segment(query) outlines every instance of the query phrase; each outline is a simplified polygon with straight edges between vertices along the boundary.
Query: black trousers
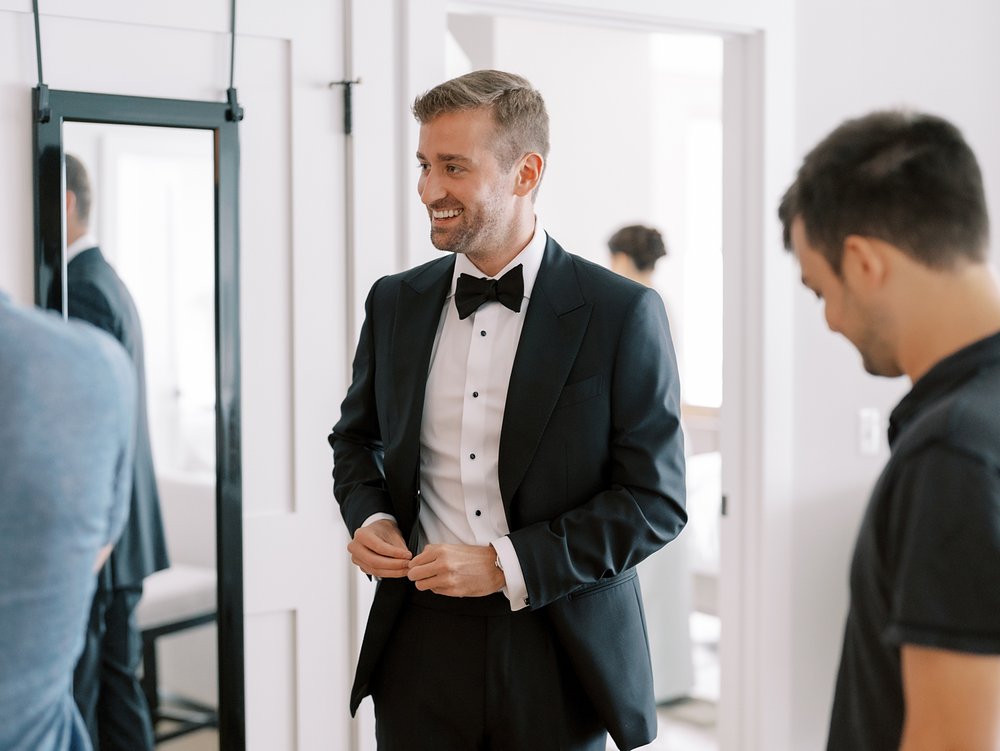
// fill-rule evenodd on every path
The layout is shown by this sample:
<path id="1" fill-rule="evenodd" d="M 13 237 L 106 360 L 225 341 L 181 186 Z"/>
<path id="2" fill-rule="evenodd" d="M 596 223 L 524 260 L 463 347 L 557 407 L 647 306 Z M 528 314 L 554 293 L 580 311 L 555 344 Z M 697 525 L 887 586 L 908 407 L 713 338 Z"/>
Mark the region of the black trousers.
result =
<path id="1" fill-rule="evenodd" d="M 605 751 L 606 731 L 551 634 L 545 614 L 526 610 L 511 612 L 508 600 L 500 593 L 484 598 L 452 598 L 414 590 L 382 657 L 372 685 L 379 751 Z"/>
<path id="2" fill-rule="evenodd" d="M 142 585 L 126 588 L 110 588 L 106 567 L 98 577 L 98 587 L 93 603 L 83 652 L 74 672 L 74 696 L 90 735 L 95 751 L 152 751 L 154 744 L 150 714 L 137 674 L 142 655 L 141 638 L 136 625 L 134 611 L 142 595 Z"/>

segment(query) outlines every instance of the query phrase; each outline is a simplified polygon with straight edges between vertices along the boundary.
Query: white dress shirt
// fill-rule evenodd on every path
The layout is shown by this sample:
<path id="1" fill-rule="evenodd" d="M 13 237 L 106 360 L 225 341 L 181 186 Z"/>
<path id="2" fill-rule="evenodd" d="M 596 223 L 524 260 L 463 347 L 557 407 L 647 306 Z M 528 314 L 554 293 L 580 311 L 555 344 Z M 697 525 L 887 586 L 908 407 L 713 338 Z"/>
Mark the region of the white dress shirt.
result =
<path id="1" fill-rule="evenodd" d="M 457 253 L 451 288 L 443 306 L 428 372 L 420 436 L 420 484 L 423 503 L 418 514 L 420 550 L 428 543 L 494 546 L 507 582 L 503 590 L 515 611 L 526 606 L 527 591 L 518 559 L 508 535 L 509 531 L 499 485 L 499 443 L 510 376 L 533 286 L 540 268 L 547 239 L 538 219 L 531 242 L 493 278 L 497 278 L 516 266 L 522 265 L 524 296 L 520 312 L 514 312 L 495 300 L 485 303 L 469 317 L 460 321 L 454 301 L 456 281 L 462 272 L 479 278 L 484 276 L 464 254 Z M 365 525 L 381 518 L 393 517 L 378 513 L 365 521 Z"/>
<path id="2" fill-rule="evenodd" d="M 66 256 L 67 263 L 84 250 L 99 246 L 95 236 L 89 233 L 85 233 L 67 247 Z"/>

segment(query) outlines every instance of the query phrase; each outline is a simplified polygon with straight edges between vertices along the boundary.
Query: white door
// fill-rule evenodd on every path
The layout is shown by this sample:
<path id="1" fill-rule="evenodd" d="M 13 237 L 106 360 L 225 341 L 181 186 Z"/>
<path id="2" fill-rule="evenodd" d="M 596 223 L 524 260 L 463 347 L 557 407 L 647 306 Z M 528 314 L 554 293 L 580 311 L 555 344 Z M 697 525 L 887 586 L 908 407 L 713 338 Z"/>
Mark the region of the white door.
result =
<path id="1" fill-rule="evenodd" d="M 306 1 L 241 0 L 237 5 L 236 87 L 246 115 L 241 125 L 241 285 L 246 703 L 247 748 L 253 751 L 285 751 L 350 748 L 351 725 L 348 713 L 351 617 L 345 534 L 331 494 L 331 453 L 325 442 L 346 387 L 345 354 L 348 348 L 345 259 L 344 142 L 341 99 L 328 85 L 344 76 L 343 0 Z M 229 0 L 178 0 L 168 3 L 54 0 L 41 4 L 45 81 L 51 88 L 165 98 L 224 101 L 229 78 Z M 24 257 L 20 299 L 30 301 L 30 87 L 36 83 L 30 2 L 0 0 L 0 34 L 3 38 L 5 102 L 15 108 L 0 128 L 7 144 L 21 143 L 20 157 L 9 164 L 19 185 L 21 246 Z"/>
<path id="2" fill-rule="evenodd" d="M 239 4 L 236 84 L 247 115 L 241 126 L 242 247 L 244 568 L 245 573 L 247 746 L 250 751 L 304 751 L 349 748 L 351 734 L 348 707 L 351 620 L 346 534 L 332 497 L 332 453 L 326 441 L 346 388 L 345 353 L 348 347 L 345 252 L 344 134 L 342 100 L 330 83 L 344 78 L 344 9 L 341 1 L 279 3 L 245 0 Z"/>

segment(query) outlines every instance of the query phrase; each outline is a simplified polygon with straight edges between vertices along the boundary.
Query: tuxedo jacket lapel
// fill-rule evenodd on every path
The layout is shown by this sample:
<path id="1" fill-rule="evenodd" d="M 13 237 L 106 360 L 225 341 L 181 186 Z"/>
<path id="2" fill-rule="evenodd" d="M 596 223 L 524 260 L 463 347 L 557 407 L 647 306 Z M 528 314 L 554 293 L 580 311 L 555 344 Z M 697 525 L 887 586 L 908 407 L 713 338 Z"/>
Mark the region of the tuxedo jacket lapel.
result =
<path id="1" fill-rule="evenodd" d="M 392 422 L 399 436 L 398 444 L 400 476 L 404 480 L 417 482 L 418 474 L 420 431 L 429 363 L 444 301 L 449 291 L 454 267 L 454 256 L 422 269 L 421 273 L 403 281 L 399 287 L 392 338 L 392 367 L 395 395 L 395 414 Z M 412 514 L 411 518 L 399 518 L 400 525 L 403 530 L 411 528 L 417 511 L 415 507 L 400 510 Z"/>
<path id="2" fill-rule="evenodd" d="M 580 347 L 590 319 L 592 305 L 586 301 L 578 284 L 571 257 L 550 237 L 547 242 L 544 258 L 533 288 L 510 379 L 500 440 L 499 481 L 502 498 L 510 520 L 511 514 L 510 504 L 531 462 L 541 437 L 564 386 Z"/>

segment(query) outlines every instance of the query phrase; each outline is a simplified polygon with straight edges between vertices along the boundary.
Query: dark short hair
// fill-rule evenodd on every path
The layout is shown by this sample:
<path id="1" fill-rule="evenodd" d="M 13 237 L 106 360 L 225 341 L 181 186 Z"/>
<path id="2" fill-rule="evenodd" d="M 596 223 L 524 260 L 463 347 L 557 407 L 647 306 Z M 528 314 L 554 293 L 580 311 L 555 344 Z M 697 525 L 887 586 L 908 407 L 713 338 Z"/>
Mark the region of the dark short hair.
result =
<path id="1" fill-rule="evenodd" d="M 445 82 L 418 96 L 413 103 L 412 112 L 419 123 L 426 124 L 441 114 L 478 109 L 489 109 L 497 129 L 496 155 L 503 169 L 509 169 L 525 153 L 536 152 L 546 159 L 549 149 L 549 119 L 543 98 L 527 79 L 515 74 L 494 70 L 478 70 Z"/>
<path id="2" fill-rule="evenodd" d="M 88 225 L 91 207 L 91 187 L 87 171 L 82 162 L 76 156 L 66 153 L 65 158 L 66 190 L 74 193 L 76 197 L 76 205 L 77 217 L 82 225 Z"/>
<path id="3" fill-rule="evenodd" d="M 823 254 L 839 275 L 844 241 L 849 234 L 873 237 L 892 244 L 916 260 L 931 268 L 951 268 L 960 260 L 984 261 L 989 239 L 989 222 L 980 167 L 958 128 L 942 118 L 924 113 L 895 110 L 881 111 L 844 122 L 811 150 L 804 160 L 796 178 L 783 197 L 778 213 L 783 225 L 785 247 L 791 249 L 791 224 L 800 216 L 810 244 Z"/>
<path id="4" fill-rule="evenodd" d="M 645 271 L 652 270 L 659 258 L 663 257 L 668 253 L 661 233 L 654 228 L 641 225 L 628 225 L 615 232 L 608 241 L 608 246 L 612 254 L 625 254 L 631 259 L 639 271 Z"/>

